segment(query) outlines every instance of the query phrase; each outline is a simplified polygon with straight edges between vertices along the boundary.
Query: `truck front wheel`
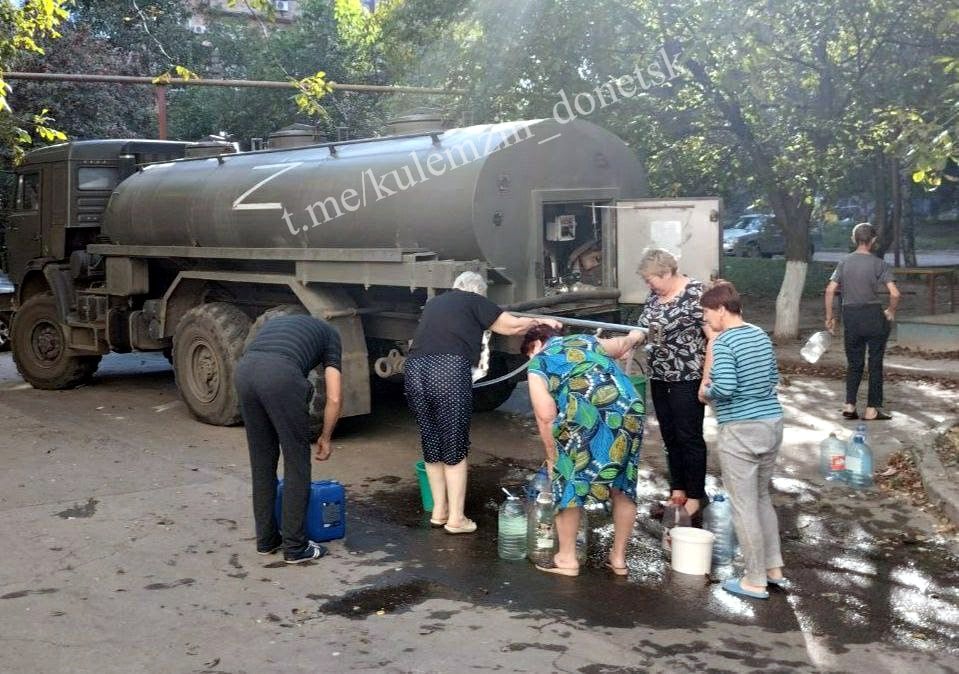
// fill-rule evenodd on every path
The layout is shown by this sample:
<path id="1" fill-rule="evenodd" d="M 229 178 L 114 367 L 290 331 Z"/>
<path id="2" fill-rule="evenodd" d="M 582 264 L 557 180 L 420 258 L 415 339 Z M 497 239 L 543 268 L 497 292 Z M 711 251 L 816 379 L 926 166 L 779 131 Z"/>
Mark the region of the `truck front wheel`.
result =
<path id="1" fill-rule="evenodd" d="M 194 307 L 183 316 L 174 334 L 172 360 L 176 382 L 187 408 L 195 418 L 209 424 L 221 426 L 236 425 L 242 419 L 234 380 L 237 363 L 243 351 L 244 343 L 250 328 L 250 318 L 238 308 L 226 302 L 213 302 Z"/>
<path id="2" fill-rule="evenodd" d="M 29 298 L 15 314 L 10 335 L 14 360 L 21 376 L 35 388 L 52 390 L 72 388 L 89 380 L 99 366 L 100 356 L 77 355 L 69 349 L 65 327 L 59 320 L 54 297 L 49 293 L 42 293 Z"/>

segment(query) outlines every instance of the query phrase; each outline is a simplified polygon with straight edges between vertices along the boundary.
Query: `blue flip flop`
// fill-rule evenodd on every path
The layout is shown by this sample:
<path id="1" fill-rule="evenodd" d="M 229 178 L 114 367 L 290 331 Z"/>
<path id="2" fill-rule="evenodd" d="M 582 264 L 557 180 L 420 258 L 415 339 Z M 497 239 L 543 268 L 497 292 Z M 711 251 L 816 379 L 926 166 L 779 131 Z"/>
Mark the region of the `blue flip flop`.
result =
<path id="1" fill-rule="evenodd" d="M 770 594 L 766 591 L 760 592 L 756 592 L 743 588 L 741 584 L 741 579 L 730 578 L 722 582 L 722 589 L 733 594 L 751 598 L 767 600 Z"/>
<path id="2" fill-rule="evenodd" d="M 790 588 L 790 584 L 788 579 L 784 577 L 783 578 L 775 579 L 767 577 L 767 584 L 775 586 L 782 589 Z"/>

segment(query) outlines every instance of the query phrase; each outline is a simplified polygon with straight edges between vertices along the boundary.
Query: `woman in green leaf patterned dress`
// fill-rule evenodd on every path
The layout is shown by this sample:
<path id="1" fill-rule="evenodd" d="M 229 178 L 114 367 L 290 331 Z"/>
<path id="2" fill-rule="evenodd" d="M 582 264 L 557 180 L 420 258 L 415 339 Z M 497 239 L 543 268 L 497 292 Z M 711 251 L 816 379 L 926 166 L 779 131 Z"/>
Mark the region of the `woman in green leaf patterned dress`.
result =
<path id="1" fill-rule="evenodd" d="M 604 502 L 611 499 L 613 504 L 614 540 L 606 565 L 616 575 L 626 575 L 625 548 L 635 520 L 635 497 L 639 457 L 644 428 L 645 406 L 629 379 L 615 361 L 630 352 L 641 339 L 639 331 L 616 339 L 602 339 L 587 335 L 559 336 L 558 330 L 543 325 L 532 330 L 524 337 L 523 352 L 531 357 L 529 383 L 530 396 L 551 475 L 553 496 L 557 511 L 555 522 L 559 545 L 551 565 L 537 566 L 540 570 L 570 576 L 578 575 L 579 569 L 575 553 L 575 540 L 582 506 L 589 502 Z"/>

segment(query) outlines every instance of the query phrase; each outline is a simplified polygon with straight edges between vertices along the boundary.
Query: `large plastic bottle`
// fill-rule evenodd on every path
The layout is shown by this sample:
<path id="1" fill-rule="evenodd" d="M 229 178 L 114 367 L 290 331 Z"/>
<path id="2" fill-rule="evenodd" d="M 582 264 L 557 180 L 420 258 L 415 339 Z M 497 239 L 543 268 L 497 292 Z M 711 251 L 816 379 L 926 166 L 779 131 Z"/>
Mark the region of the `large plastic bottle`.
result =
<path id="1" fill-rule="evenodd" d="M 846 443 L 839 439 L 834 431 L 820 444 L 820 473 L 827 480 L 842 480 L 844 476 L 845 464 Z"/>
<path id="2" fill-rule="evenodd" d="M 852 438 L 847 446 L 844 461 L 845 465 L 844 476 L 846 482 L 857 488 L 867 488 L 873 485 L 872 475 L 873 471 L 873 456 L 871 448 L 866 440 L 866 429 L 864 424 L 859 424 Z"/>
<path id="3" fill-rule="evenodd" d="M 530 506 L 527 518 L 527 553 L 530 560 L 535 564 L 543 565 L 549 563 L 552 559 L 555 544 L 554 527 L 554 503 L 550 490 L 540 491 L 535 501 Z"/>
<path id="4" fill-rule="evenodd" d="M 824 352 L 830 348 L 832 341 L 832 335 L 827 331 L 821 331 L 813 334 L 800 351 L 801 356 L 809 363 L 816 363 Z"/>
<path id="5" fill-rule="evenodd" d="M 501 559 L 510 560 L 520 560 L 525 558 L 527 553 L 527 523 L 525 509 L 521 500 L 514 496 L 510 496 L 500 505 L 498 517 L 498 554 Z"/>
<path id="6" fill-rule="evenodd" d="M 671 551 L 671 542 L 670 531 L 673 527 L 678 526 L 687 527 L 691 526 L 691 518 L 686 509 L 682 503 L 671 502 L 666 505 L 663 517 L 663 529 L 662 546 L 665 551 Z"/>
<path id="7" fill-rule="evenodd" d="M 713 567 L 728 565 L 732 563 L 735 552 L 736 544 L 735 532 L 732 517 L 732 505 L 727 494 L 721 492 L 711 497 L 710 504 L 703 510 L 703 527 L 715 535 L 712 550 L 712 563 Z"/>
<path id="8" fill-rule="evenodd" d="M 550 492 L 550 479 L 544 466 L 530 476 L 527 481 L 526 490 L 526 498 L 529 504 L 533 504 L 541 492 Z"/>

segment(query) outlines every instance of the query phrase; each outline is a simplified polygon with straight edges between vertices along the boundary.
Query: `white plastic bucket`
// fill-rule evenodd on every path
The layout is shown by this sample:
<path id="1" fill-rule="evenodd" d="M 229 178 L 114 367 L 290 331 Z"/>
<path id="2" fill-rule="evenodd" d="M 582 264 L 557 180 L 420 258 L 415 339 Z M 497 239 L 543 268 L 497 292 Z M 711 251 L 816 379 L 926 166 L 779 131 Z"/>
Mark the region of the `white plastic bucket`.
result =
<path id="1" fill-rule="evenodd" d="M 695 575 L 704 575 L 710 573 L 712 548 L 714 540 L 714 534 L 706 530 L 690 527 L 674 527 L 670 530 L 672 551 L 671 566 L 674 571 L 681 573 Z"/>

